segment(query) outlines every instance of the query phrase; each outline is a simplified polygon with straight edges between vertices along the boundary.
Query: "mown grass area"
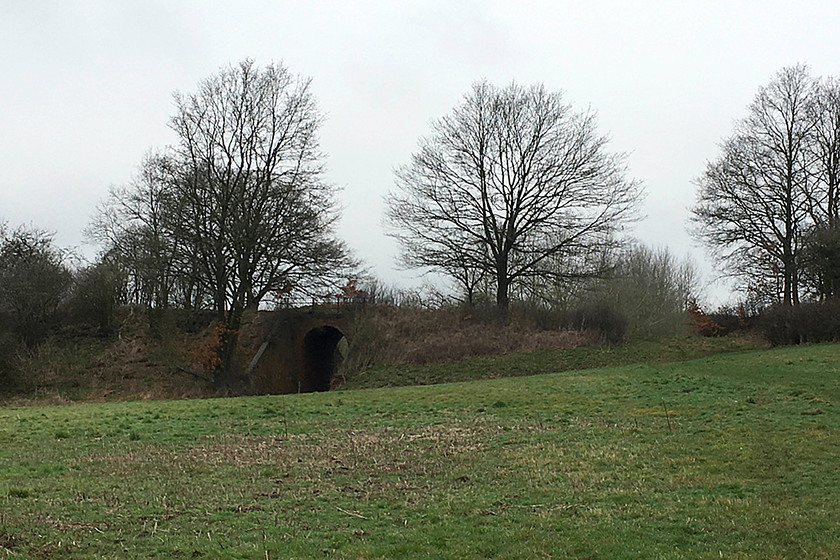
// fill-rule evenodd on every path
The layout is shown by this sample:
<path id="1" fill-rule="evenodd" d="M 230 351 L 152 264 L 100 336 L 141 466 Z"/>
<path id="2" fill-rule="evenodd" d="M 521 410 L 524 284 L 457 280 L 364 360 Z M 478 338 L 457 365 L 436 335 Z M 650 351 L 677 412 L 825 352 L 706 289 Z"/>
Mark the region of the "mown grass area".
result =
<path id="1" fill-rule="evenodd" d="M 97 404 L 0 409 L 0 557 L 18 558 L 639 558 L 836 558 L 840 549 L 840 468 L 840 344 L 723 354 L 682 363 L 658 363 L 454 384 L 269 397 Z"/>

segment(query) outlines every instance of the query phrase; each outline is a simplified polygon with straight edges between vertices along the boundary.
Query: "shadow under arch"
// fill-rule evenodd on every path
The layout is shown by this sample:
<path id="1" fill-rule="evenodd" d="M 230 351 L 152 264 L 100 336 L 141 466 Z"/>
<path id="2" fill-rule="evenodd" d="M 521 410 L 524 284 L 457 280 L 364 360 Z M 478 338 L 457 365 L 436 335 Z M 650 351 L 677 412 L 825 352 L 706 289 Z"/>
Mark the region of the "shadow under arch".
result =
<path id="1" fill-rule="evenodd" d="M 339 362 L 338 347 L 339 343 L 345 336 L 343 332 L 334 326 L 324 325 L 312 329 L 307 332 L 303 339 L 302 355 L 303 359 L 303 378 L 300 384 L 300 392 L 323 391 L 329 390 Z"/>

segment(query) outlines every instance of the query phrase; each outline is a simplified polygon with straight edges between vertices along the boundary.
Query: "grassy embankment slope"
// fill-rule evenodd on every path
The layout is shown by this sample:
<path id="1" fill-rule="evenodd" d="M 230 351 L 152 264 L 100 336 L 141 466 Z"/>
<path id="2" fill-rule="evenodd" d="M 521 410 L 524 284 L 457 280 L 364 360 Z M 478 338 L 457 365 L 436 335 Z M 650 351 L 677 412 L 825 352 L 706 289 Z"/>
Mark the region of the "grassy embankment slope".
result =
<path id="1" fill-rule="evenodd" d="M 818 346 L 725 354 L 682 363 L 638 365 L 467 383 L 287 396 L 0 409 L 0 556 L 11 558 L 639 558 L 837 558 L 840 553 L 840 468 L 840 345 Z"/>

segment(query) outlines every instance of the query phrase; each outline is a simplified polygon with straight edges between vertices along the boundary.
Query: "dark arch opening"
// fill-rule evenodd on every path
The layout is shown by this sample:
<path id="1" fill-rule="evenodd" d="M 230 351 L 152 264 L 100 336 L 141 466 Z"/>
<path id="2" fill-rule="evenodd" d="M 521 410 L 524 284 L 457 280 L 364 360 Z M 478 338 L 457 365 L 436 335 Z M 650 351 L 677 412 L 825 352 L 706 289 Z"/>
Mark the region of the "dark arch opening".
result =
<path id="1" fill-rule="evenodd" d="M 310 330 L 305 336 L 303 342 L 304 376 L 301 385 L 301 391 L 328 391 L 337 368 L 339 360 L 337 350 L 339 342 L 344 338 L 344 334 L 337 328 L 330 326 L 321 326 Z"/>

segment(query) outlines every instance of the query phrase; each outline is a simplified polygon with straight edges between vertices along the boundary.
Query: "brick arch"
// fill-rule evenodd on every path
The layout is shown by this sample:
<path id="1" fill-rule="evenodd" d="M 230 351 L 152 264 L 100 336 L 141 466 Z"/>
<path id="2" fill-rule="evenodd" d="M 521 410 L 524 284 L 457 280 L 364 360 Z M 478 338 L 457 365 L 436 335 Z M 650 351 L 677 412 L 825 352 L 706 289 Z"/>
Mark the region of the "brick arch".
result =
<path id="1" fill-rule="evenodd" d="M 328 391 L 330 387 L 338 365 L 337 349 L 340 340 L 346 336 L 341 330 L 334 326 L 328 325 L 323 325 L 312 328 L 304 335 L 300 349 L 303 358 L 302 381 L 303 391 Z"/>
<path id="2" fill-rule="evenodd" d="M 336 352 L 338 344 L 345 338 L 349 319 L 343 314 L 293 310 L 261 312 L 254 322 L 253 329 L 259 337 L 250 349 L 246 376 L 250 393 L 271 394 L 322 391 L 329 390 L 338 364 Z"/>

